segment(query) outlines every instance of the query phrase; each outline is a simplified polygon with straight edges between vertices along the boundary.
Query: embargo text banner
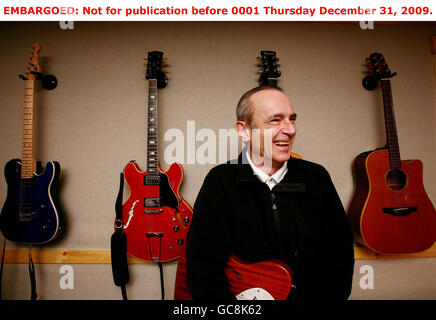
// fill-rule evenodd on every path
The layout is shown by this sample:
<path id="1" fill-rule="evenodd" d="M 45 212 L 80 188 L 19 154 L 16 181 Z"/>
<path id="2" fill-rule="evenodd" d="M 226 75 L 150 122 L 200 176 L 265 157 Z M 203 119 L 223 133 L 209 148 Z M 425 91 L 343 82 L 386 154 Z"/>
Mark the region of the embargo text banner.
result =
<path id="1" fill-rule="evenodd" d="M 434 21 L 434 1 L 425 0 L 357 1 L 340 1 L 336 0 L 322 1 L 309 0 L 303 1 L 281 0 L 277 1 L 271 0 L 220 1 L 154 0 L 150 1 L 132 0 L 123 1 L 119 0 L 102 0 L 88 1 L 71 0 L 67 1 L 51 0 L 1 0 L 1 20 L 6 21 L 146 21 Z"/>

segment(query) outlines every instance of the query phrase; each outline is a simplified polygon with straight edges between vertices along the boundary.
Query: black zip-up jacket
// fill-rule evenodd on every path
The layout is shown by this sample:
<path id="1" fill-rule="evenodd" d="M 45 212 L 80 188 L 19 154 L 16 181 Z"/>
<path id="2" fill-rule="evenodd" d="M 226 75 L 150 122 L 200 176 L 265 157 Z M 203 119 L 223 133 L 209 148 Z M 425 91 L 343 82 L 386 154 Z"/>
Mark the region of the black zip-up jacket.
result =
<path id="1" fill-rule="evenodd" d="M 245 261 L 259 261 L 267 259 L 280 259 L 293 269 L 295 289 L 291 291 L 290 298 L 346 299 L 350 296 L 354 266 L 353 236 L 343 206 L 327 171 L 320 165 L 304 160 L 292 158 L 287 163 L 288 171 L 282 180 L 271 190 L 255 176 L 243 153 L 239 156 L 237 164 L 228 162 L 214 167 L 206 177 L 194 205 L 194 214 L 187 240 L 187 271 L 188 285 L 193 298 L 204 301 L 219 300 L 232 300 L 236 297 L 230 292 L 224 271 L 228 258 L 232 252 Z"/>

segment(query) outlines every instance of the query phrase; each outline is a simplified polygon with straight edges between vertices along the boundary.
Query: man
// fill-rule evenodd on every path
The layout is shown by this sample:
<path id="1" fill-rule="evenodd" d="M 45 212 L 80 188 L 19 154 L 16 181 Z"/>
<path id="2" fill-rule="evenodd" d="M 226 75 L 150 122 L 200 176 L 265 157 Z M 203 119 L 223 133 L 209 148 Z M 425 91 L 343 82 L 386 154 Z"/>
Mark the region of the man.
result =
<path id="1" fill-rule="evenodd" d="M 234 254 L 245 261 L 260 261 L 270 259 L 279 259 L 289 265 L 294 273 L 293 287 L 289 298 L 347 299 L 350 294 L 354 264 L 353 237 L 341 202 L 328 173 L 322 166 L 303 160 L 289 157 L 296 132 L 296 115 L 288 98 L 280 89 L 271 87 L 257 87 L 245 93 L 238 102 L 236 129 L 241 139 L 246 142 L 247 148 L 243 150 L 236 164 L 232 161 L 213 168 L 206 177 L 194 205 L 194 214 L 187 241 L 187 273 L 189 290 L 194 299 L 207 300 L 231 300 L 236 298 L 229 289 L 224 271 L 229 255 Z"/>

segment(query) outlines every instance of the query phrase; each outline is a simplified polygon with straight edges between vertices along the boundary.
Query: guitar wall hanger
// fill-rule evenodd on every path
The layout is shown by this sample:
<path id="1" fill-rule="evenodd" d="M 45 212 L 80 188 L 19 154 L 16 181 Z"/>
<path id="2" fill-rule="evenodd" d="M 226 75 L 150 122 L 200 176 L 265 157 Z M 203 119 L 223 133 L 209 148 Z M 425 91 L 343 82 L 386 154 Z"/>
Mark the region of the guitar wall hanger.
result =
<path id="1" fill-rule="evenodd" d="M 257 66 L 261 68 L 259 71 L 260 75 L 258 80 L 259 86 L 263 86 L 267 85 L 277 87 L 277 79 L 280 77 L 281 73 L 278 69 L 280 65 L 276 63 L 280 60 L 276 56 L 276 51 L 268 51 L 264 50 L 260 52 L 260 57 L 256 58 L 259 62 Z"/>
<path id="2" fill-rule="evenodd" d="M 36 76 L 35 80 L 41 80 L 43 88 L 47 90 L 52 90 L 56 88 L 57 86 L 57 79 L 54 75 L 50 74 L 44 75 L 44 74 L 40 72 L 30 71 L 30 75 L 31 74 Z M 28 80 L 22 73 L 18 76 L 23 80 Z"/>
<path id="3" fill-rule="evenodd" d="M 387 68 L 388 73 L 386 73 L 384 78 L 389 79 L 397 75 L 396 71 L 392 73 L 387 66 L 385 61 L 377 61 L 377 59 L 380 55 L 380 54 L 376 52 L 371 54 L 369 58 L 366 59 L 367 65 L 371 72 L 376 74 L 385 68 Z M 363 78 L 362 82 L 362 86 L 367 90 L 370 91 L 374 90 L 377 86 L 378 80 L 379 80 L 375 75 L 371 74 Z"/>

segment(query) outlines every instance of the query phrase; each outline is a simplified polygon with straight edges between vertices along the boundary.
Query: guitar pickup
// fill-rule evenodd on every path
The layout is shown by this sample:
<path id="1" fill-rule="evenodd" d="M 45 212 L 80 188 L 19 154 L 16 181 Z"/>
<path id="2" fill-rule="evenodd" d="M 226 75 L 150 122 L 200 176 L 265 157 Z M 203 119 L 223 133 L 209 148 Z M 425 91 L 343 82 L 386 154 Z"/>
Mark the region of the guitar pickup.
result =
<path id="1" fill-rule="evenodd" d="M 144 198 L 144 207 L 160 207 L 160 198 Z"/>
<path id="2" fill-rule="evenodd" d="M 21 179 L 20 184 L 20 188 L 29 189 L 36 189 L 37 187 L 37 183 L 35 179 L 31 178 L 32 179 Z"/>
<path id="3" fill-rule="evenodd" d="M 400 217 L 409 215 L 410 214 L 417 211 L 418 207 L 416 206 L 411 206 L 409 207 L 400 207 L 386 208 L 382 208 L 383 213 L 390 214 L 394 216 Z"/>
<path id="4" fill-rule="evenodd" d="M 161 214 L 163 211 L 163 209 L 145 209 L 144 212 L 144 214 Z"/>
<path id="5" fill-rule="evenodd" d="M 156 174 L 155 175 L 151 174 L 147 174 L 149 175 L 144 176 L 143 180 L 143 184 L 146 186 L 154 185 L 155 186 L 159 186 L 160 182 L 160 176 Z"/>

